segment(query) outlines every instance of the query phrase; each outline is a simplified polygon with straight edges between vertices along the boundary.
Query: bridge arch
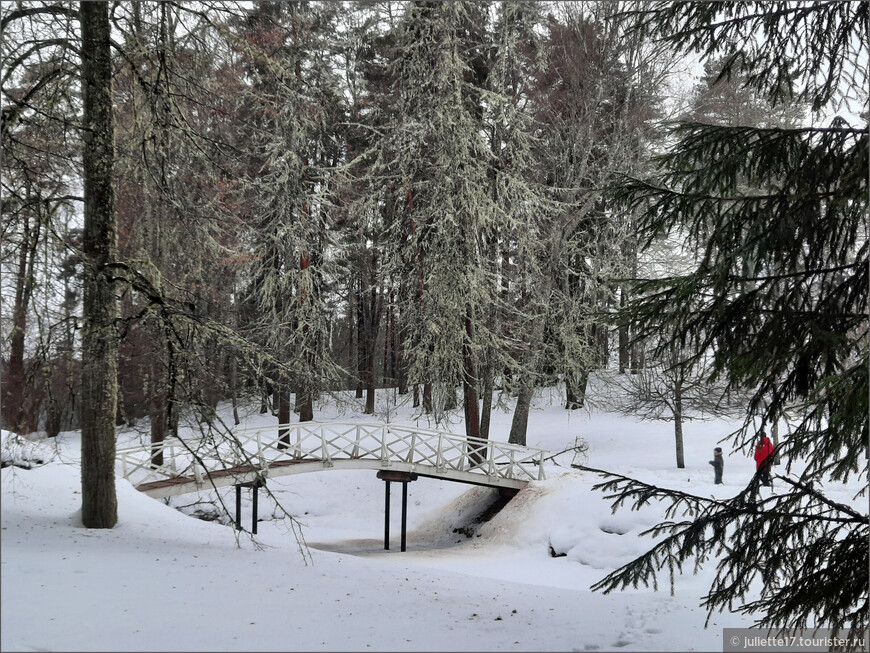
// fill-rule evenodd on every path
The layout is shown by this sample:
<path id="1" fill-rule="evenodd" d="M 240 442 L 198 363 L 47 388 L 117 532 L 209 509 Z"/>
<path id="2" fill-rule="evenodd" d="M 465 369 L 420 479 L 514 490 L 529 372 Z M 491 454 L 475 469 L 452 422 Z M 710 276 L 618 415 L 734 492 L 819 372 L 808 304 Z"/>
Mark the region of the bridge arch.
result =
<path id="1" fill-rule="evenodd" d="M 377 423 L 325 422 L 303 422 L 235 430 L 223 438 L 169 439 L 160 444 L 162 464 L 154 466 L 156 448 L 149 444 L 117 450 L 121 472 L 138 490 L 153 497 L 169 497 L 205 489 L 263 483 L 268 479 L 293 474 L 342 469 L 388 470 L 421 476 L 517 491 L 530 481 L 544 478 L 543 460 L 544 450 L 404 425 Z"/>

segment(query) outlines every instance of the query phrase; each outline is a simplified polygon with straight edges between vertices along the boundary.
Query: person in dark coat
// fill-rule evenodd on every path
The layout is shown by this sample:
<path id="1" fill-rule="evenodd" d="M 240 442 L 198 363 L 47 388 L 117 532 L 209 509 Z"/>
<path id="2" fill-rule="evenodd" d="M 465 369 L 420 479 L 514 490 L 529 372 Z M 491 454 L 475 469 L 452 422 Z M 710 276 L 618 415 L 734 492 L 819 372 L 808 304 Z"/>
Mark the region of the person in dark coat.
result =
<path id="1" fill-rule="evenodd" d="M 759 435 L 755 450 L 754 457 L 756 464 L 757 471 L 760 475 L 761 484 L 772 487 L 772 482 L 770 474 L 770 470 L 774 459 L 773 455 L 774 451 L 774 447 L 771 441 L 762 429 L 759 433 Z"/>
<path id="2" fill-rule="evenodd" d="M 721 447 L 716 447 L 714 450 L 714 459 L 709 461 L 709 464 L 713 466 L 714 472 L 714 484 L 722 484 L 723 462 L 722 451 Z"/>

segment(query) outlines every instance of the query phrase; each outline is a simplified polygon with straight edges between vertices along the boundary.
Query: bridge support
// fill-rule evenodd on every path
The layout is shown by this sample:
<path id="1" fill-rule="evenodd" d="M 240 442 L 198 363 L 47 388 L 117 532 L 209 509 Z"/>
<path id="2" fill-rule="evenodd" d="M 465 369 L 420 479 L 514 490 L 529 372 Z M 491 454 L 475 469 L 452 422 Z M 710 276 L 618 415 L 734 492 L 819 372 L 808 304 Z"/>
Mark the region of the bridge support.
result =
<path id="1" fill-rule="evenodd" d="M 247 487 L 252 489 L 252 534 L 257 534 L 258 512 L 258 488 L 266 484 L 261 478 L 254 481 L 235 485 L 236 495 L 236 530 L 242 530 L 241 521 L 241 488 Z"/>
<path id="2" fill-rule="evenodd" d="M 418 475 L 414 473 L 389 470 L 382 470 L 377 472 L 377 477 L 385 481 L 385 526 L 384 549 L 389 551 L 390 531 L 390 483 L 393 481 L 402 483 L 402 502 L 401 525 L 401 551 L 406 552 L 407 497 L 407 483 L 418 479 Z"/>

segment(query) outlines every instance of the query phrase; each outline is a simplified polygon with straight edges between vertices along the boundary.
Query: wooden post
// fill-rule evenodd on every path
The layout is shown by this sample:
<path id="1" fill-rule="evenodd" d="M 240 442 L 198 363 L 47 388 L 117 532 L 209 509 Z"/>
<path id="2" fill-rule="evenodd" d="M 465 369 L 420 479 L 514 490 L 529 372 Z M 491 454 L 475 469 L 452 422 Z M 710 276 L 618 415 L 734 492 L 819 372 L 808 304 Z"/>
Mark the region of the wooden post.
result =
<path id="1" fill-rule="evenodd" d="M 253 496 L 252 499 L 252 533 L 257 535 L 257 525 L 258 521 L 257 517 L 258 509 L 258 490 L 259 484 L 255 482 L 252 487 Z"/>
<path id="2" fill-rule="evenodd" d="M 408 482 L 403 480 L 402 485 L 402 502 L 401 525 L 401 545 L 400 549 L 402 553 L 406 551 L 406 534 L 407 512 L 407 490 Z"/>
<path id="3" fill-rule="evenodd" d="M 390 482 L 393 481 L 401 482 L 403 487 L 402 498 L 401 537 L 401 550 L 403 553 L 406 549 L 407 500 L 407 483 L 418 479 L 418 475 L 415 473 L 390 470 L 381 470 L 376 473 L 378 478 L 385 481 L 385 540 L 384 549 L 389 550 L 390 497 Z"/>
<path id="4" fill-rule="evenodd" d="M 241 485 L 235 485 L 236 493 L 236 530 L 241 530 Z"/>
<path id="5" fill-rule="evenodd" d="M 389 537 L 390 515 L 390 481 L 386 479 L 385 484 L 385 524 L 384 547 L 385 550 L 389 550 Z"/>

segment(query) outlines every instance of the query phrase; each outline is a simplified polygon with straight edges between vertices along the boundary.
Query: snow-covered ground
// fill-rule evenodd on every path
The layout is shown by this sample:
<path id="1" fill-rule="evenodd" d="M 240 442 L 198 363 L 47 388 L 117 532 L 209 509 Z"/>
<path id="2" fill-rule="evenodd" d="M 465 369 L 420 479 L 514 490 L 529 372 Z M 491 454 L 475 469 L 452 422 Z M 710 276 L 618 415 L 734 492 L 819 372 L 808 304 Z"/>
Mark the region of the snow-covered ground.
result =
<path id="1" fill-rule="evenodd" d="M 261 490 L 258 533 L 253 540 L 228 525 L 187 516 L 196 501 L 214 499 L 214 494 L 188 495 L 166 502 L 142 495 L 123 479 L 118 480 L 119 522 L 113 530 L 84 529 L 80 520 L 79 432 L 68 432 L 51 442 L 17 445 L 13 453 L 18 459 L 39 453 L 48 463 L 30 470 L 12 466 L 2 469 L 2 573 L 0 577 L 0 648 L 4 651 L 473 651 L 722 650 L 722 627 L 750 627 L 751 619 L 735 614 L 715 614 L 705 629 L 706 612 L 698 605 L 712 578 L 712 566 L 678 577 L 671 597 L 667 575 L 661 574 L 659 592 L 644 588 L 606 595 L 589 591 L 590 585 L 651 546 L 651 539 L 637 534 L 661 518 L 661 507 L 611 514 L 610 503 L 590 488 L 601 478 L 572 468 L 572 452 L 546 463 L 546 480 L 531 483 L 491 520 L 470 530 L 469 523 L 495 496 L 494 490 L 422 477 L 408 486 L 408 551 L 399 551 L 400 486 L 393 484 L 390 551 L 383 549 L 384 485 L 372 471 L 335 470 L 270 479 L 269 486 L 279 504 L 302 523 L 311 558 L 304 559 L 290 524 Z M 719 420 L 685 424 L 686 469 L 676 469 L 672 423 L 639 421 L 602 411 L 565 411 L 555 390 L 536 396 L 527 443 L 556 453 L 573 446 L 578 435 L 589 443 L 586 464 L 706 496 L 728 496 L 738 491 L 754 473 L 752 458 L 725 445 L 724 485 L 713 485 L 712 450 L 737 425 Z M 400 396 L 383 391 L 379 419 L 430 427 Z M 315 408 L 317 420 L 369 420 L 350 399 L 341 409 L 326 399 Z M 493 413 L 492 439 L 506 441 L 511 414 Z M 140 440 L 141 434 L 129 428 L 119 432 L 119 445 Z M 273 417 L 250 413 L 244 426 L 275 422 Z M 243 490 L 243 523 L 250 526 L 250 490 Z M 856 487 L 833 492 L 839 500 L 850 501 Z M 234 509 L 234 489 L 221 490 L 226 505 Z M 460 414 L 448 430 L 463 432 Z M 550 546 L 567 555 L 551 558 Z M 3 433 L 4 447 L 10 448 L 10 434 Z"/>

